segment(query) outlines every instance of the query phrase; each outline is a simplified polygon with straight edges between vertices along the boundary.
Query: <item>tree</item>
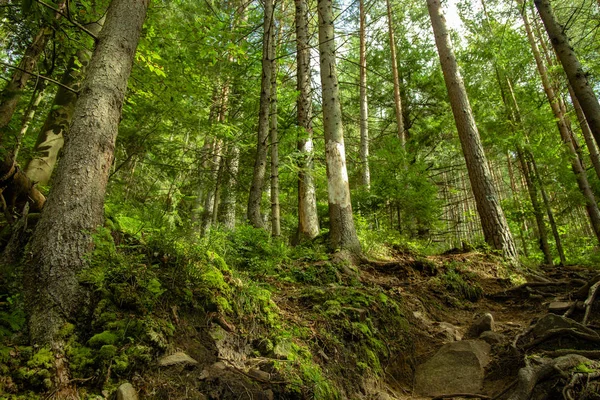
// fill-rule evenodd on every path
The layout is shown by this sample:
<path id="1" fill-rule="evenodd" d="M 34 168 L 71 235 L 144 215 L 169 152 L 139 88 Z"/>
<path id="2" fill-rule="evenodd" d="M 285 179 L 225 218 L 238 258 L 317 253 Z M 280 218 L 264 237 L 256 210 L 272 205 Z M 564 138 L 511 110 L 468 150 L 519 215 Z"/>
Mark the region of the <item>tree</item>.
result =
<path id="1" fill-rule="evenodd" d="M 360 73 L 359 93 L 360 103 L 360 157 L 361 163 L 360 184 L 369 190 L 370 186 L 369 152 L 368 111 L 367 80 L 366 45 L 366 14 L 364 4 L 364 0 L 359 0 L 359 15 L 360 23 L 359 32 L 360 42 L 359 47 L 360 59 L 359 63 Z"/>
<path id="2" fill-rule="evenodd" d="M 353 217 L 346 162 L 341 109 L 335 59 L 334 16 L 332 6 L 332 0 L 318 0 L 319 29 L 320 72 L 322 88 L 323 120 L 327 174 L 330 227 L 330 244 L 333 250 L 345 250 L 357 254 L 361 252 L 361 248 L 355 228 Z"/>
<path id="3" fill-rule="evenodd" d="M 517 251 L 493 183 L 488 164 L 474 119 L 464 84 L 460 75 L 457 62 L 454 54 L 439 0 L 427 0 L 427 4 L 444 77 L 469 176 L 486 242 L 495 249 L 500 250 L 505 258 L 512 262 L 517 262 Z"/>
<path id="4" fill-rule="evenodd" d="M 104 213 L 104 200 L 109 172 L 114 156 L 114 148 L 126 89 L 149 0 L 113 0 L 107 13 L 105 25 L 100 35 L 73 114 L 73 121 L 65 144 L 64 155 L 57 169 L 56 179 L 31 242 L 32 259 L 26 267 L 24 278 L 26 305 L 29 315 L 29 326 L 32 343 L 43 346 L 49 346 L 56 355 L 54 366 L 56 370 L 55 383 L 58 397 L 68 397 L 73 394 L 64 357 L 64 344 L 58 332 L 64 324 L 76 318 L 86 300 L 86 291 L 79 285 L 78 274 L 87 266 L 86 257 L 92 246 L 92 233 L 102 226 Z"/>
<path id="5" fill-rule="evenodd" d="M 264 0 L 264 19 L 262 67 L 261 87 L 260 106 L 258 120 L 258 130 L 255 162 L 254 166 L 252 182 L 249 195 L 247 214 L 248 220 L 250 224 L 257 228 L 263 226 L 261 211 L 261 203 L 266 169 L 270 119 L 269 120 L 271 101 L 271 85 L 272 69 L 273 65 L 270 58 L 273 46 L 271 33 L 274 28 L 273 20 L 274 16 L 274 4 L 273 0 Z"/>
<path id="6" fill-rule="evenodd" d="M 297 104 L 297 114 L 298 134 L 297 147 L 299 154 L 298 171 L 298 240 L 311 239 L 317 236 L 319 232 L 319 224 L 317 212 L 315 186 L 313 175 L 313 140 L 312 105 L 310 79 L 310 47 L 308 29 L 308 8 L 306 0 L 295 0 L 295 18 L 297 49 L 297 89 L 298 93 Z"/>
<path id="7" fill-rule="evenodd" d="M 554 16 L 551 5 L 550 0 L 535 0 L 534 3 L 543 22 L 552 44 L 584 113 L 590 128 L 597 144 L 600 145 L 600 104 L 589 82 L 586 74 L 576 55 L 574 50 L 571 46 L 563 28 L 558 22 Z"/>

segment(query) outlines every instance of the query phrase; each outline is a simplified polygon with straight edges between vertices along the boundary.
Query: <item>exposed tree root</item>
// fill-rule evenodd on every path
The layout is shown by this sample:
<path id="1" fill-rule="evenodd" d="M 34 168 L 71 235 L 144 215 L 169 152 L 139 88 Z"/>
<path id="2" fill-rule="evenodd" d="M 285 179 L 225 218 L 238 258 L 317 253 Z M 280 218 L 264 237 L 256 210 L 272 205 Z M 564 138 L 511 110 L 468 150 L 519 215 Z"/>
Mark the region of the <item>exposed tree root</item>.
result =
<path id="1" fill-rule="evenodd" d="M 528 400 L 538 382 L 542 381 L 552 376 L 557 373 L 565 375 L 567 371 L 582 363 L 591 361 L 584 357 L 573 354 L 564 356 L 553 359 L 543 358 L 537 360 L 538 365 L 531 365 L 533 360 L 526 360 L 526 367 L 519 369 L 517 386 L 509 398 L 509 400 Z"/>

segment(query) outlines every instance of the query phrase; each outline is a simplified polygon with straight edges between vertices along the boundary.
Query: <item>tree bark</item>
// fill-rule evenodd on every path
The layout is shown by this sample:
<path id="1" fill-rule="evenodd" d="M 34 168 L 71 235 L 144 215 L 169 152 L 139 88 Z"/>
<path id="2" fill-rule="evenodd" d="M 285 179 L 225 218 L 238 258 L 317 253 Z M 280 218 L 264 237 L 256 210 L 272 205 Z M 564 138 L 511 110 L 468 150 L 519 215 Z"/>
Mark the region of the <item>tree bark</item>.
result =
<path id="1" fill-rule="evenodd" d="M 558 129 L 562 140 L 568 151 L 571 163 L 572 169 L 575 175 L 578 186 L 585 199 L 588 216 L 594 232 L 600 243 L 600 212 L 594 195 L 587 179 L 587 175 L 583 167 L 572 140 L 571 134 L 566 123 L 566 116 L 563 114 L 548 75 L 546 67 L 543 62 L 539 49 L 536 42 L 525 10 L 520 7 L 521 13 L 526 31 L 546 96 L 557 122 Z M 519 0 L 519 4 L 522 4 L 522 0 Z"/>
<path id="2" fill-rule="evenodd" d="M 12 118 L 17 107 L 22 92 L 25 88 L 31 76 L 29 72 L 33 72 L 36 66 L 40 56 L 44 50 L 49 39 L 53 31 L 51 27 L 44 23 L 26 50 L 24 55 L 19 64 L 19 69 L 14 70 L 10 80 L 0 94 L 0 144 L 3 144 L 5 130 Z M 57 9 L 62 11 L 65 7 L 66 1 L 62 0 L 58 4 Z M 60 14 L 56 13 L 54 17 L 55 21 L 61 18 Z"/>
<path id="3" fill-rule="evenodd" d="M 592 133 L 598 145 L 600 145 L 600 104 L 593 90 L 588 81 L 587 76 L 574 51 L 570 44 L 563 27 L 559 24 L 554 15 L 549 0 L 535 0 L 534 3 L 543 22 L 552 44 L 565 72 L 584 113 Z"/>
<path id="4" fill-rule="evenodd" d="M 276 33 L 274 27 L 271 31 L 271 53 L 270 58 L 272 62 L 271 89 L 270 122 L 271 156 L 271 191 L 270 195 L 271 207 L 271 233 L 273 237 L 278 237 L 281 235 L 280 216 L 279 191 L 279 167 L 278 134 L 278 129 L 277 88 L 277 76 L 278 68 L 276 54 Z"/>
<path id="5" fill-rule="evenodd" d="M 332 0 L 318 0 L 319 28 L 320 74 L 322 86 L 323 121 L 326 151 L 326 161 L 330 225 L 330 244 L 333 250 L 345 250 L 355 254 L 361 254 L 361 248 L 355 228 L 353 217 L 347 170 L 344 143 L 342 117 L 336 68 L 335 64 L 334 19 L 332 4 Z"/>
<path id="6" fill-rule="evenodd" d="M 273 13 L 274 5 L 273 0 L 264 0 L 264 23 L 262 65 L 262 74 L 260 104 L 258 123 L 257 148 L 253 174 L 252 182 L 249 194 L 247 213 L 249 223 L 256 228 L 263 227 L 263 222 L 261 214 L 261 205 L 266 168 L 269 132 L 269 121 L 271 89 L 272 63 L 270 59 L 272 43 L 273 17 Z"/>
<path id="7" fill-rule="evenodd" d="M 394 87 L 394 99 L 395 111 L 397 126 L 397 134 L 403 148 L 405 147 L 406 137 L 404 129 L 404 125 L 400 89 L 400 84 L 396 52 L 396 47 L 394 35 L 392 13 L 390 0 L 386 0 L 387 15 L 388 23 L 388 32 L 390 44 L 390 49 L 392 68 Z"/>
<path id="8" fill-rule="evenodd" d="M 369 147 L 368 116 L 367 78 L 366 47 L 366 13 L 364 7 L 364 0 L 359 0 L 360 26 L 359 30 L 360 50 L 360 67 L 359 99 L 360 105 L 360 150 L 359 154 L 361 163 L 360 181 L 360 185 L 364 187 L 368 190 L 370 189 Z"/>
<path id="9" fill-rule="evenodd" d="M 32 344 L 51 347 L 56 355 L 55 365 L 58 398 L 68 397 L 65 391 L 69 385 L 68 366 L 64 361 L 64 344 L 57 333 L 64 324 L 77 318 L 87 298 L 86 290 L 78 284 L 78 275 L 87 265 L 86 257 L 93 247 L 92 235 L 103 222 L 105 191 L 111 164 L 114 156 L 114 147 L 124 99 L 136 49 L 148 6 L 149 0 L 113 0 L 107 13 L 105 26 L 99 36 L 95 50 L 73 114 L 73 121 L 65 144 L 64 155 L 57 169 L 56 178 L 31 243 L 32 260 L 26 267 L 24 275 L 24 289 L 27 309 L 29 313 L 29 328 Z"/>
<path id="10" fill-rule="evenodd" d="M 471 184 L 485 239 L 488 244 L 501 252 L 509 262 L 518 263 L 518 256 L 514 242 L 492 181 L 491 175 L 486 158 L 465 89 L 452 48 L 444 17 L 441 11 L 441 5 L 439 0 L 427 0 L 428 8 L 441 63 L 442 69 L 463 151 Z"/>
<path id="11" fill-rule="evenodd" d="M 298 138 L 297 147 L 300 154 L 298 164 L 299 171 L 298 176 L 298 242 L 308 239 L 312 239 L 319 234 L 319 225 L 316 201 L 316 193 L 313 175 L 313 137 L 312 114 L 312 105 L 310 75 L 310 48 L 308 26 L 308 8 L 306 0 L 295 0 L 295 16 L 297 47 L 297 88 L 298 92 L 297 107 Z"/>
<path id="12" fill-rule="evenodd" d="M 74 108 L 78 95 L 59 85 L 50 111 L 39 133 L 34 149 L 35 155 L 26 166 L 25 172 L 31 180 L 42 185 L 47 185 L 53 172 L 61 149 L 64 143 L 64 135 L 71 122 Z M 79 90 L 86 73 L 92 54 L 89 50 L 81 49 L 72 57 L 60 82 L 68 87 Z M 103 21 L 98 23 L 94 22 L 86 25 L 87 29 L 97 36 L 102 28 Z"/>

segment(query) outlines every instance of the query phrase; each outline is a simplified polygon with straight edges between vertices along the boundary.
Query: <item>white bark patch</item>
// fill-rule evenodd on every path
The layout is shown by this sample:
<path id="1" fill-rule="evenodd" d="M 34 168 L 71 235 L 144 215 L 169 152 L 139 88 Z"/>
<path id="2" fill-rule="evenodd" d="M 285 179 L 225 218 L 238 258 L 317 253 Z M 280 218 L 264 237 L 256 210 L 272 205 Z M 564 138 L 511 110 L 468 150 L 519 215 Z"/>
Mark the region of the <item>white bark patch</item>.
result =
<path id="1" fill-rule="evenodd" d="M 329 202 L 338 205 L 342 208 L 350 206 L 349 186 L 346 165 L 344 144 L 332 141 L 329 141 L 326 146 L 326 154 L 328 166 L 328 176 L 329 180 L 328 191 Z"/>

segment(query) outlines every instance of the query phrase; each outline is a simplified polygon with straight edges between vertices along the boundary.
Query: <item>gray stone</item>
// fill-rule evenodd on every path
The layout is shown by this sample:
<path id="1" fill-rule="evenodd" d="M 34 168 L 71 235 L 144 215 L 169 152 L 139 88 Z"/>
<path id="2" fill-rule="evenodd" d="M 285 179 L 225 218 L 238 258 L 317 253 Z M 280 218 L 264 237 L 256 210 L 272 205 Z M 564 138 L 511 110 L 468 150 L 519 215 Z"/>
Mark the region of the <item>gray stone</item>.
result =
<path id="1" fill-rule="evenodd" d="M 131 384 L 129 382 L 121 384 L 117 390 L 117 400 L 138 400 L 138 396 L 136 391 Z"/>
<path id="2" fill-rule="evenodd" d="M 465 338 L 478 338 L 483 332 L 490 331 L 494 331 L 494 320 L 492 314 L 486 313 L 475 320 L 472 324 L 468 329 L 466 335 L 465 333 Z"/>
<path id="3" fill-rule="evenodd" d="M 569 318 L 568 318 L 554 314 L 545 314 L 536 324 L 533 328 L 532 333 L 535 338 L 539 337 L 543 335 L 548 331 L 553 329 L 570 328 L 578 330 L 578 331 L 596 336 L 599 336 L 595 331 Z"/>
<path id="4" fill-rule="evenodd" d="M 158 365 L 162 367 L 177 365 L 189 366 L 198 364 L 198 362 L 183 352 L 178 352 L 171 355 L 163 357 L 158 361 Z"/>
<path id="5" fill-rule="evenodd" d="M 555 301 L 556 302 L 551 302 L 548 307 L 549 312 L 554 313 L 563 313 L 569 309 L 574 303 L 573 302 L 569 302 Z"/>
<path id="6" fill-rule="evenodd" d="M 419 394 L 425 396 L 436 396 L 451 393 L 480 393 L 483 385 L 484 369 L 489 362 L 489 357 L 491 348 L 489 344 L 481 340 L 465 340 L 446 344 L 429 360 L 417 367 L 415 378 L 415 391 Z"/>
<path id="7" fill-rule="evenodd" d="M 505 336 L 500 333 L 492 331 L 487 331 L 482 333 L 478 338 L 482 340 L 493 346 L 494 345 L 500 344 L 504 342 L 505 340 Z"/>

